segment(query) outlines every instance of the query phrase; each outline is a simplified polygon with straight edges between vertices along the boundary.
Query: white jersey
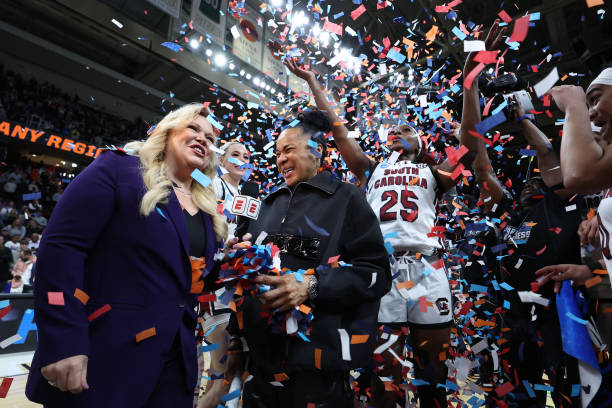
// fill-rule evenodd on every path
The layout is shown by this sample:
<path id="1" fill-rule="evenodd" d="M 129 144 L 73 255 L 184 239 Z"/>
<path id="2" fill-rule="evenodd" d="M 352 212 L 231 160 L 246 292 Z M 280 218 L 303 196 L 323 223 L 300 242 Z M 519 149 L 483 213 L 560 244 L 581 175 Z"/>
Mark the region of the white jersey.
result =
<path id="1" fill-rule="evenodd" d="M 213 180 L 213 187 L 218 201 L 223 201 L 223 207 L 228 227 L 228 239 L 233 238 L 237 225 L 237 217 L 230 213 L 234 196 L 239 194 L 239 191 L 232 185 L 224 180 L 220 177 L 215 177 Z"/>
<path id="2" fill-rule="evenodd" d="M 602 200 L 599 205 L 598 210 L 598 215 L 600 239 L 601 248 L 605 264 L 609 274 L 612 273 L 612 256 L 610 246 L 612 227 L 612 189 L 608 189 L 605 193 Z"/>
<path id="3" fill-rule="evenodd" d="M 383 162 L 376 166 L 368 182 L 366 197 L 368 202 L 376 214 L 379 221 L 384 240 L 390 242 L 395 251 L 412 250 L 425 252 L 442 247 L 439 238 L 427 235 L 431 233 L 436 220 L 437 182 L 430 165 L 408 161 L 399 161 L 393 164 Z"/>

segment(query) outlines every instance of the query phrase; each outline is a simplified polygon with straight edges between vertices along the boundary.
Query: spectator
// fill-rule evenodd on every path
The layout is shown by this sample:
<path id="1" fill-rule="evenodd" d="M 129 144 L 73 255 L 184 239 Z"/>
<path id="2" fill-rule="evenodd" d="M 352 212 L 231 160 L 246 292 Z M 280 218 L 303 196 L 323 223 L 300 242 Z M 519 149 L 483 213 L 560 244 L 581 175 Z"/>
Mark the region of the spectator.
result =
<path id="1" fill-rule="evenodd" d="M 54 193 L 52 197 L 52 201 L 55 203 L 57 203 L 59 200 L 63 191 L 61 188 Z"/>
<path id="2" fill-rule="evenodd" d="M 12 235 L 10 241 L 6 242 L 4 246 L 8 248 L 12 251 L 13 261 L 14 262 L 17 260 L 20 248 L 19 237 L 18 235 Z"/>
<path id="3" fill-rule="evenodd" d="M 40 241 L 40 235 L 37 233 L 32 233 L 31 237 L 32 237 L 28 245 L 28 249 L 33 250 L 34 253 L 37 249 L 38 249 Z"/>
<path id="4" fill-rule="evenodd" d="M 36 257 L 33 255 L 31 250 L 26 249 L 20 251 L 19 258 L 15 263 L 12 269 L 11 275 L 13 279 L 12 288 L 19 288 L 22 284 L 26 284 L 30 285 L 31 271 L 33 265 L 36 261 Z M 22 279 L 16 279 L 16 277 L 20 277 Z"/>
<path id="5" fill-rule="evenodd" d="M 15 178 L 11 177 L 4 185 L 4 191 L 6 196 L 10 198 L 15 198 L 15 192 L 17 188 L 17 185 L 15 181 Z"/>
<path id="6" fill-rule="evenodd" d="M 48 220 L 41 214 L 40 214 L 34 218 L 34 219 L 38 225 L 44 228 L 45 226 L 46 228 L 47 222 Z"/>
<path id="7" fill-rule="evenodd" d="M 13 257 L 10 249 L 4 245 L 4 237 L 0 235 L 0 290 L 4 290 L 4 284 L 13 277 L 10 272 L 10 266 L 13 262 Z"/>
<path id="8" fill-rule="evenodd" d="M 13 221 L 12 225 L 11 225 L 8 230 L 10 236 L 17 235 L 21 240 L 26 234 L 26 229 L 22 224 L 22 222 L 20 218 L 18 218 Z"/>

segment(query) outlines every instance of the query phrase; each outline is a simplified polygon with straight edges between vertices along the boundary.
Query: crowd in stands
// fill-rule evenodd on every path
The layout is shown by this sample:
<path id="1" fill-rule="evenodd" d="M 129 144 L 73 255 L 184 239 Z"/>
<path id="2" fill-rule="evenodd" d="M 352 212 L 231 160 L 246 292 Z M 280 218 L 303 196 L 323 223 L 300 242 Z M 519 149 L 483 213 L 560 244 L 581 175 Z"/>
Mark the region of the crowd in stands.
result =
<path id="1" fill-rule="evenodd" d="M 43 233 L 52 210 L 62 194 L 64 188 L 63 181 L 59 174 L 64 171 L 61 167 L 45 165 L 41 162 L 37 163 L 22 157 L 16 164 L 0 166 L 0 292 L 20 293 L 30 291 L 34 280 L 33 268 L 36 261 L 36 253 Z"/>
<path id="2" fill-rule="evenodd" d="M 146 132 L 145 124 L 140 118 L 134 121 L 123 119 L 87 105 L 87 101 L 83 101 L 76 95 L 68 95 L 53 85 L 46 82 L 39 82 L 34 79 L 26 79 L 19 74 L 5 69 L 0 64 L 0 121 L 9 120 L 25 124 L 29 127 L 55 133 L 60 136 L 69 138 L 76 141 L 82 141 L 101 147 L 108 145 L 115 145 L 143 137 Z"/>

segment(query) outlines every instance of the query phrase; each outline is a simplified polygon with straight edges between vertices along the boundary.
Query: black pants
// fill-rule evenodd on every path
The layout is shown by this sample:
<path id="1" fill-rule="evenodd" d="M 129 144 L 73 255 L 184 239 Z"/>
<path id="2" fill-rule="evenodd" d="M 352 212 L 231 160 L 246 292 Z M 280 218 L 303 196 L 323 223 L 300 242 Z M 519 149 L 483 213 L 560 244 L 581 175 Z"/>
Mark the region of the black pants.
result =
<path id="1" fill-rule="evenodd" d="M 556 407 L 580 406 L 578 397 L 572 398 L 571 404 L 560 395 L 571 396 L 571 384 L 579 384 L 576 360 L 563 353 L 559 321 L 554 319 L 538 318 L 535 322 L 528 318 L 507 317 L 504 321 L 504 326 L 511 330 L 507 333 L 509 352 L 501 357 L 509 362 L 512 368 L 517 370 L 517 375 L 520 381 L 527 380 L 531 385 L 543 383 L 542 374 L 546 373 L 553 388 L 552 397 Z M 535 398 L 530 396 L 522 381 L 512 393 L 505 395 L 506 402 L 522 408 L 544 408 L 546 404 L 546 392 L 534 389 Z"/>
<path id="2" fill-rule="evenodd" d="M 349 373 L 334 373 L 319 371 L 307 371 L 292 374 L 289 380 L 283 382 L 283 387 L 275 386 L 257 376 L 245 384 L 243 394 L 243 408 L 352 408 L 353 404 L 353 395 L 349 383 Z"/>

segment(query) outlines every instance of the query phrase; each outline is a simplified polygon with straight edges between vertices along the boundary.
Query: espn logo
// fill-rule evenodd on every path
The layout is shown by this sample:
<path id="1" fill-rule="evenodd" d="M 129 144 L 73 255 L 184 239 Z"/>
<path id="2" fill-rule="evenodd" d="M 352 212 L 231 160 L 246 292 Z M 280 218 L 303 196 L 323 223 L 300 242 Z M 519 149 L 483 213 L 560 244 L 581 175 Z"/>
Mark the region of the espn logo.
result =
<path id="1" fill-rule="evenodd" d="M 257 219 L 261 205 L 261 201 L 255 198 L 243 195 L 238 195 L 234 197 L 230 211 L 233 215 L 244 216 L 248 217 L 252 219 Z"/>

